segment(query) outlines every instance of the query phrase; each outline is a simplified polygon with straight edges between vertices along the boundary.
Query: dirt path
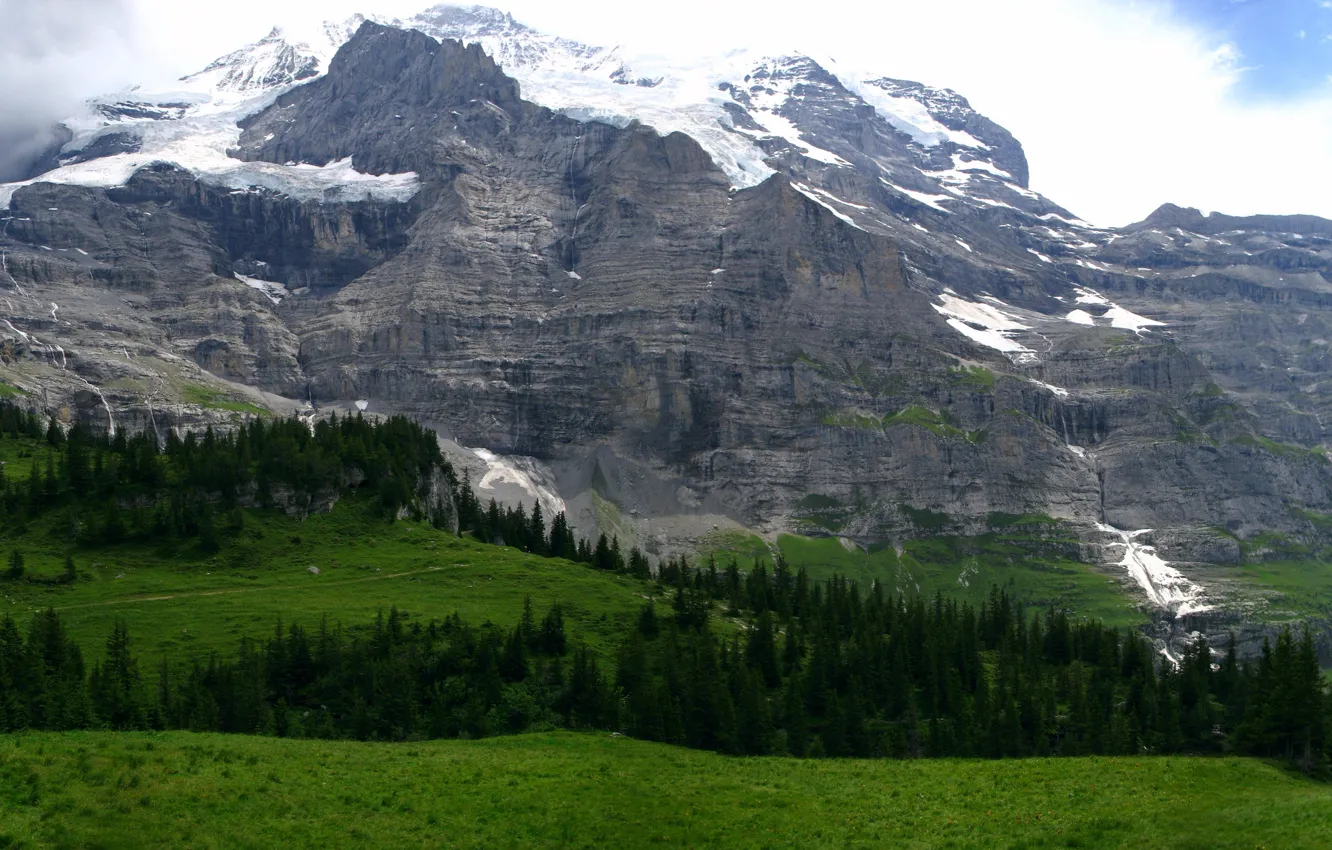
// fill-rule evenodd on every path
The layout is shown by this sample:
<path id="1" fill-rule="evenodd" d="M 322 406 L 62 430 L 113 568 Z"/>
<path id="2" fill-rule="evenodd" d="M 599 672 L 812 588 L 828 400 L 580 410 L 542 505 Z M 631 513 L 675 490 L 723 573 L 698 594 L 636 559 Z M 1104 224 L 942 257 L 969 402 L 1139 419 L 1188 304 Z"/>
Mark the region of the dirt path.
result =
<path id="1" fill-rule="evenodd" d="M 59 611 L 88 608 L 199 597 L 300 589 L 309 589 L 309 585 L 292 585 L 240 588 L 178 593 L 157 596 L 135 597 L 98 602 L 61 606 L 56 606 L 55 610 Z M 404 577 L 444 569 L 438 565 L 421 569 L 397 573 L 325 582 L 318 586 L 326 587 L 331 584 L 335 586 Z"/>

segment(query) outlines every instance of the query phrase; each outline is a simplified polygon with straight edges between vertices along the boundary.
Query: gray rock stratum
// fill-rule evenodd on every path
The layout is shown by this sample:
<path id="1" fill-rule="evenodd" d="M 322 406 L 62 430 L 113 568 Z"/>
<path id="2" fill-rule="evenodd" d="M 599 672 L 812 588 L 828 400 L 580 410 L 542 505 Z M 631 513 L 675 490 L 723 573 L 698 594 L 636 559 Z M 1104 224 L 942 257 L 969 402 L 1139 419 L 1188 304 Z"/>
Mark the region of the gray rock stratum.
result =
<path id="1" fill-rule="evenodd" d="M 49 414 L 106 427 L 164 427 L 228 418 L 251 404 L 285 412 L 311 406 L 405 412 L 438 426 L 482 477 L 568 509 L 583 529 L 610 522 L 659 552 L 679 542 L 644 530 L 649 520 L 687 536 L 722 525 L 773 533 L 832 529 L 851 544 L 895 543 L 920 534 L 923 510 L 937 532 L 980 533 L 994 514 L 1055 516 L 1079 534 L 1088 561 L 1122 566 L 1151 605 L 1184 621 L 1242 602 L 1213 572 L 1267 546 L 1318 548 L 1332 522 L 1332 468 L 1324 454 L 1332 339 L 1332 222 L 1306 216 L 1233 218 L 1167 206 L 1130 228 L 1096 229 L 1029 189 L 1021 144 L 955 93 L 884 77 L 856 79 L 803 56 L 748 56 L 692 75 L 639 67 L 620 53 L 538 34 L 492 10 L 438 7 L 400 25 L 361 19 L 322 30 L 326 45 L 290 44 L 279 31 L 186 80 L 196 94 L 107 98 L 95 130 L 71 134 L 53 171 L 0 189 L 0 293 L 3 376 Z"/>

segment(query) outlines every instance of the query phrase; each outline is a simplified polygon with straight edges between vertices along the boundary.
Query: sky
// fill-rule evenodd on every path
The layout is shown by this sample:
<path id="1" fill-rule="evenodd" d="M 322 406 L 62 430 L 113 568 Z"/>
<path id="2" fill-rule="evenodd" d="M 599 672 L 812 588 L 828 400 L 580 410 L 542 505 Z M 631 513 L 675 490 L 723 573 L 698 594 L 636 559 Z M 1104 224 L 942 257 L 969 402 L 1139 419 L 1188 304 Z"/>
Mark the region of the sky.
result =
<path id="1" fill-rule="evenodd" d="M 497 0 L 496 5 L 538 29 L 598 45 L 621 44 L 668 55 L 713 53 L 741 46 L 833 56 L 841 66 L 953 88 L 1022 141 L 1029 159 L 1032 187 L 1092 223 L 1110 226 L 1140 220 L 1164 202 L 1235 214 L 1312 213 L 1332 218 L 1332 0 L 931 0 L 827 0 L 815 5 L 777 0 L 674 0 L 667 4 L 631 4 L 618 0 Z M 24 144 L 18 136 L 68 115 L 86 97 L 135 82 L 180 76 L 266 33 L 273 24 L 343 18 L 354 12 L 406 17 L 431 3 L 426 0 L 0 0 L 0 158 Z"/>

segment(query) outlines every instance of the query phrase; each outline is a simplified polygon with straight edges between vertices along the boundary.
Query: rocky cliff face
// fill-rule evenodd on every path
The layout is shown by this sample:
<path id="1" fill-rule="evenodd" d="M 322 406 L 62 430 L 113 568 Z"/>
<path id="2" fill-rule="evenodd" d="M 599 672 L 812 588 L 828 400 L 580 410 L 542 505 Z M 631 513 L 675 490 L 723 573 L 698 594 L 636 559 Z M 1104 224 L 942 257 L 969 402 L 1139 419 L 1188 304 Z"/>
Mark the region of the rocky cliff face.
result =
<path id="1" fill-rule="evenodd" d="M 1272 534 L 1317 544 L 1332 513 L 1332 470 L 1323 454 L 1332 314 L 1332 223 L 1308 217 L 1237 219 L 1168 207 L 1118 232 L 1094 228 L 1029 189 L 1021 144 L 954 93 L 887 78 L 849 79 L 807 57 L 758 57 L 712 72 L 698 101 L 666 112 L 652 93 L 665 86 L 680 104 L 689 83 L 634 66 L 617 53 L 538 35 L 500 14 L 435 9 L 402 28 L 364 21 L 333 55 L 267 40 L 210 68 L 229 115 L 213 159 L 189 160 L 178 141 L 191 126 L 221 132 L 197 106 L 143 101 L 161 121 L 107 113 L 105 127 L 66 145 L 59 169 L 3 192 L 4 377 L 51 413 L 121 427 L 153 427 L 241 415 L 249 403 L 277 410 L 365 403 L 418 416 L 466 447 L 531 459 L 510 478 L 545 499 L 563 500 L 589 529 L 608 501 L 650 548 L 661 543 L 643 523 L 678 518 L 684 529 L 730 524 L 767 532 L 831 529 L 862 546 L 921 535 L 921 511 L 936 519 L 930 529 L 974 534 L 992 514 L 1050 514 L 1080 533 L 1089 559 L 1113 564 L 1141 546 L 1114 531 L 1153 528 L 1152 550 L 1192 576 L 1238 560 L 1241 542 Z M 1161 593 L 1148 560 L 1142 592 L 1167 611 L 1205 608 L 1196 595 Z M 1222 605 L 1224 581 L 1206 591 Z"/>

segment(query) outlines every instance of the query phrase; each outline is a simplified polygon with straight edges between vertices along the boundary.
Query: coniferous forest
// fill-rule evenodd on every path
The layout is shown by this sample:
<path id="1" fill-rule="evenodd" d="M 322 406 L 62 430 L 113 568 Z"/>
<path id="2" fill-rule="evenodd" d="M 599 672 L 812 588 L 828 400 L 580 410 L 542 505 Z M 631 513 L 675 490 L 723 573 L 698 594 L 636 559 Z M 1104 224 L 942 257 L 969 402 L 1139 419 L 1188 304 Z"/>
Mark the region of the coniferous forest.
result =
<path id="1" fill-rule="evenodd" d="M 636 549 L 623 553 L 617 540 L 601 535 L 595 543 L 575 538 L 564 516 L 556 515 L 548 527 L 537 503 L 531 509 L 480 503 L 465 476 L 461 481 L 441 454 L 435 433 L 402 416 L 370 421 L 360 416 L 332 417 L 309 426 L 298 419 L 275 420 L 255 419 L 229 433 L 167 433 L 162 443 L 150 432 L 110 437 L 76 426 L 65 432 L 53 420 L 44 426 L 38 416 L 0 399 L 0 439 L 43 441 L 49 448 L 42 460 L 34 452 L 25 474 L 0 467 L 0 523 L 22 530 L 28 518 L 56 509 L 67 514 L 72 538 L 82 544 L 111 544 L 133 539 L 194 538 L 206 549 L 215 549 L 229 524 L 233 531 L 243 506 L 303 511 L 346 492 L 368 491 L 381 513 L 390 519 L 404 513 L 440 524 L 450 521 L 430 492 L 439 477 L 454 509 L 460 529 L 485 542 L 511 546 L 543 556 L 564 558 L 645 577 L 651 573 L 647 558 Z"/>
<path id="2" fill-rule="evenodd" d="M 1253 661 L 1199 639 L 1178 662 L 1162 657 L 1144 636 L 1052 610 L 1029 610 L 997 587 L 979 607 L 939 597 L 900 596 L 840 579 L 818 582 L 780 561 L 751 567 L 669 560 L 653 568 L 638 549 L 623 554 L 616 539 L 576 540 L 562 513 L 547 525 L 540 509 L 481 504 L 441 456 L 433 433 L 405 419 L 332 418 L 318 423 L 256 420 L 225 434 L 102 436 L 50 426 L 10 405 L 0 405 L 0 437 L 40 445 L 25 477 L 11 470 L 0 482 L 0 510 L 11 531 L 50 511 L 67 517 L 76 545 L 181 536 L 216 548 L 249 508 L 307 509 L 332 493 L 365 492 L 388 520 L 407 514 L 441 524 L 451 520 L 428 490 L 446 481 L 461 534 L 575 562 L 568 568 L 616 571 L 640 578 L 648 602 L 610 655 L 569 644 L 559 604 L 538 613 L 529 604 L 514 629 L 452 617 L 427 621 L 390 610 L 371 623 L 275 623 L 269 639 L 242 639 L 233 653 L 188 662 L 167 658 L 144 670 L 126 624 L 117 621 L 100 657 L 84 658 L 53 609 L 37 613 L 25 627 L 8 617 L 0 622 L 0 729 L 182 729 L 300 737 L 396 740 L 483 736 L 553 728 L 596 729 L 730 754 L 915 758 L 1168 753 L 1237 753 L 1280 758 L 1311 772 L 1325 772 L 1332 754 L 1332 704 L 1309 634 L 1284 631 Z M 2 581 L 24 581 L 23 552 L 15 548 Z"/>
<path id="3" fill-rule="evenodd" d="M 838 581 L 802 586 L 788 575 L 764 576 L 761 569 L 744 581 L 761 598 L 742 634 L 721 635 L 708 614 L 708 591 L 681 588 L 665 611 L 648 602 L 612 660 L 602 660 L 585 647 L 569 647 L 558 604 L 538 618 L 529 607 L 513 630 L 447 619 L 422 623 L 392 611 L 366 626 L 276 624 L 268 640 L 243 639 L 232 656 L 179 666 L 164 658 L 156 672 L 142 670 L 123 622 L 112 628 L 103 657 L 85 660 L 52 610 L 35 615 L 25 637 L 13 619 L 0 620 L 0 729 L 179 729 L 304 737 L 397 740 L 483 736 L 553 728 L 598 729 L 730 754 L 826 757 L 990 757 L 1170 753 L 1237 753 L 1281 758 L 1316 773 L 1327 766 L 1329 701 L 1309 636 L 1283 632 L 1256 662 L 1239 662 L 1230 648 L 1217 663 L 1207 643 L 1198 641 L 1177 666 L 1163 662 L 1144 638 L 1089 622 L 1071 622 L 1061 611 L 1025 612 L 998 590 L 980 610 L 946 601 L 888 597 Z"/>

